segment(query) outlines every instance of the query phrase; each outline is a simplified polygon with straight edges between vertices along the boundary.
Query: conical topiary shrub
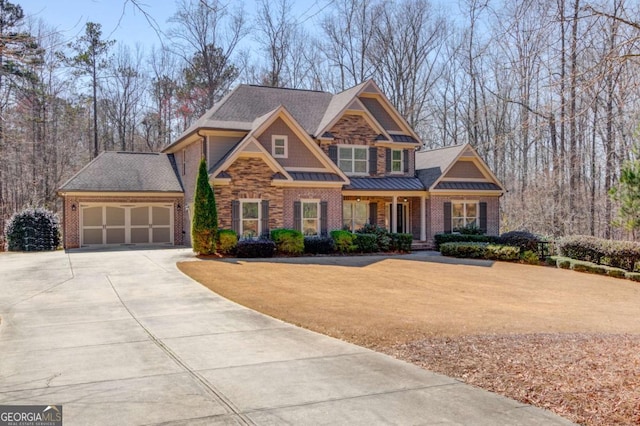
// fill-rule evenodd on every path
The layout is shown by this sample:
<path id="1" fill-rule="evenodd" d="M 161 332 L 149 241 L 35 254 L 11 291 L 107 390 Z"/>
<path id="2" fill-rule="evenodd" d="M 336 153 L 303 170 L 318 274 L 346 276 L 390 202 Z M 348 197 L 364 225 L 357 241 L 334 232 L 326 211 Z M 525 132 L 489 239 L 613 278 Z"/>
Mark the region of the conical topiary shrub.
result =
<path id="1" fill-rule="evenodd" d="M 216 237 L 218 226 L 217 213 L 214 193 L 209 183 L 206 161 L 203 157 L 200 164 L 194 199 L 194 210 L 191 231 L 193 252 L 205 255 L 215 253 L 216 249 Z"/>

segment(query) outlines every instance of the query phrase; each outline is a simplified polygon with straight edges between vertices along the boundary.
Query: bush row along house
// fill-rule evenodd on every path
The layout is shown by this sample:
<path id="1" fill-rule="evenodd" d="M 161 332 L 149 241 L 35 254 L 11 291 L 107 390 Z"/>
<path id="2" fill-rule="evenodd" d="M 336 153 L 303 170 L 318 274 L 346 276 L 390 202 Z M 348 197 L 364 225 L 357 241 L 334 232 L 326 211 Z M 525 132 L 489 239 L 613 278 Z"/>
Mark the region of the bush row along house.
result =
<path id="1" fill-rule="evenodd" d="M 499 234 L 499 202 L 504 187 L 469 144 L 424 151 L 418 136 L 392 105 L 374 82 L 370 80 L 338 94 L 314 91 L 246 85 L 239 85 L 160 153 L 103 152 L 64 184 L 57 193 L 64 199 L 64 246 L 68 248 L 97 245 L 152 244 L 190 245 L 190 227 L 196 178 L 200 159 L 205 158 L 209 168 L 209 179 L 215 193 L 220 227 L 234 229 L 241 238 L 255 238 L 281 227 L 300 230 L 306 235 L 324 235 L 334 229 L 356 230 L 367 223 L 376 224 L 393 232 L 410 233 L 416 242 L 431 244 L 435 234 L 475 225 L 490 234 Z"/>

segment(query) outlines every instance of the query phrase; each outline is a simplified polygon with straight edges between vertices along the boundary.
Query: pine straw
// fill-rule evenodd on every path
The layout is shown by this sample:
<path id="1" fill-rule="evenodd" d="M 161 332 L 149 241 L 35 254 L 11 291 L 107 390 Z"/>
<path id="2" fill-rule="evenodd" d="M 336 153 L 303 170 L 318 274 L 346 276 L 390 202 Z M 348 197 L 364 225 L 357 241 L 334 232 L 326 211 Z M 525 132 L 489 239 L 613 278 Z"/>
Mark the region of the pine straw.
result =
<path id="1" fill-rule="evenodd" d="M 582 334 L 532 334 L 528 335 L 488 335 L 432 338 L 389 347 L 375 348 L 401 359 L 461 380 L 465 382 L 535 406 L 546 408 L 572 421 L 587 425 L 619 425 L 640 424 L 640 336 L 602 334 L 598 335 Z"/>

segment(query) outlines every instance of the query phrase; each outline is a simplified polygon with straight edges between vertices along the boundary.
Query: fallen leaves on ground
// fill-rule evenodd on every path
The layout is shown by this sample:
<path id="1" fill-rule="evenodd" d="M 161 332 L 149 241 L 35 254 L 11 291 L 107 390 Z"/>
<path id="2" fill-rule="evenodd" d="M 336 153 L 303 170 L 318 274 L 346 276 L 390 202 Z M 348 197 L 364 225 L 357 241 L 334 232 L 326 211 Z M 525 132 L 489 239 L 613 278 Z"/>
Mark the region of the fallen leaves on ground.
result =
<path id="1" fill-rule="evenodd" d="M 640 336 L 622 335 L 559 334 L 532 334 L 528 335 L 489 335 L 431 338 L 388 347 L 374 347 L 378 350 L 433 371 L 457 378 L 465 382 L 529 404 L 548 409 L 577 423 L 588 425 L 619 425 L 640 424 Z"/>

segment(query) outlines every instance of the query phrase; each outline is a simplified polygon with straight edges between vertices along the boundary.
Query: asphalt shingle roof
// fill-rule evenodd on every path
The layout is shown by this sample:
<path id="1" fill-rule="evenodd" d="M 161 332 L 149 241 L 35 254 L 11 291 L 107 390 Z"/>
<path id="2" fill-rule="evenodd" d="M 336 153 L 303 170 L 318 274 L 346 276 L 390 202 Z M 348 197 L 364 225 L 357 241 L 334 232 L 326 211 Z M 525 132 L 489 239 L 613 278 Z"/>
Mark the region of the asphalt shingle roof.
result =
<path id="1" fill-rule="evenodd" d="M 264 115 L 283 104 L 299 124 L 310 134 L 314 134 L 328 107 L 332 100 L 333 94 L 327 92 L 246 85 L 242 84 L 237 87 L 193 124 L 177 139 L 179 140 L 199 128 L 216 128 L 246 130 L 251 130 L 255 119 Z"/>
<path id="2" fill-rule="evenodd" d="M 183 188 L 178 176 L 173 154 L 120 152 L 103 152 L 61 186 L 60 191 L 94 191 L 117 192 L 183 192 Z"/>
<path id="3" fill-rule="evenodd" d="M 350 184 L 343 189 L 351 190 L 355 189 L 360 190 L 381 190 L 385 191 L 390 190 L 419 191 L 424 191 L 425 188 L 420 180 L 414 177 L 391 177 L 369 178 L 351 178 L 350 179 Z"/>

